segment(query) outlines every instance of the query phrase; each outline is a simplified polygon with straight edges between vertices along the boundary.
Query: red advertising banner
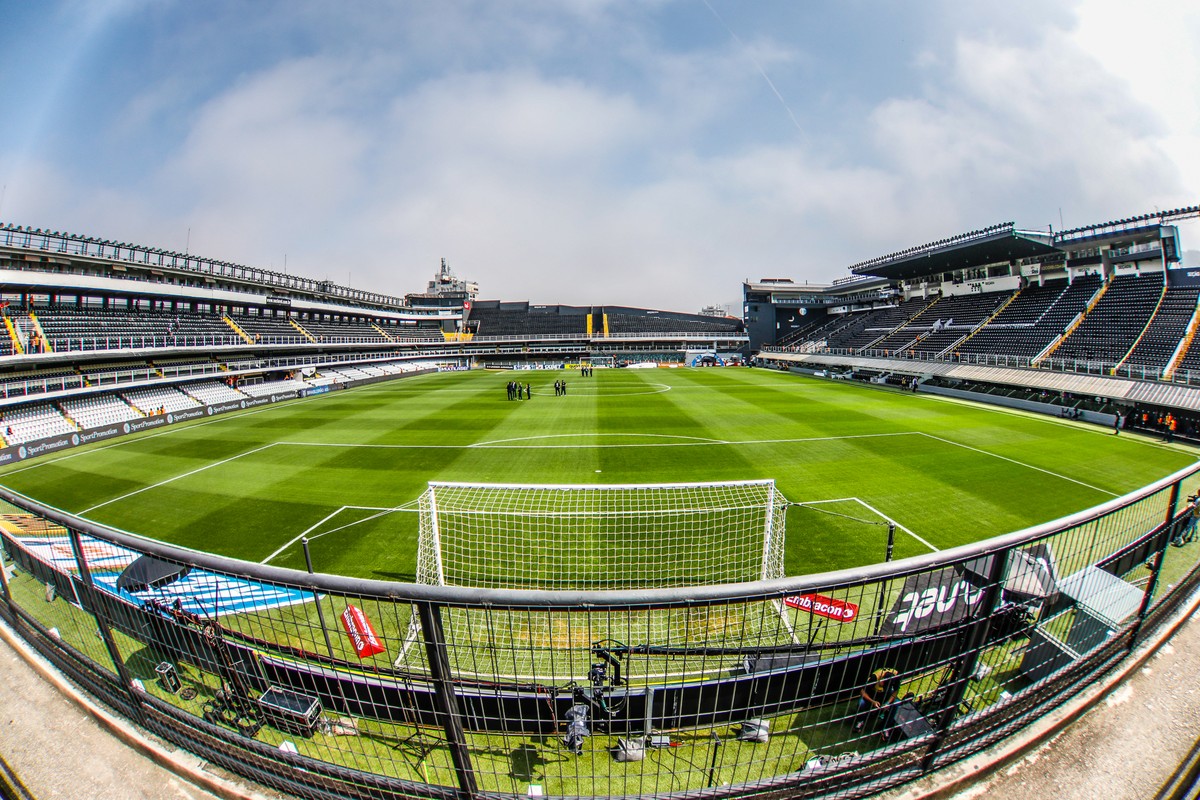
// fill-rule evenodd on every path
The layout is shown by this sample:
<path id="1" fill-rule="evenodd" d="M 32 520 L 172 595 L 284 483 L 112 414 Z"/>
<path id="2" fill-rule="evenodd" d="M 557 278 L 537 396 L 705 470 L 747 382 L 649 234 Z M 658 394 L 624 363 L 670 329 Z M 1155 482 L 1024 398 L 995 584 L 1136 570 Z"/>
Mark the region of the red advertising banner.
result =
<path id="1" fill-rule="evenodd" d="M 361 610 L 353 605 L 348 605 L 341 616 L 342 623 L 359 658 L 365 658 L 385 652 L 386 649 L 379 640 L 369 620 Z"/>
<path id="2" fill-rule="evenodd" d="M 853 621 L 858 616 L 859 606 L 848 601 L 844 601 L 818 594 L 807 594 L 784 597 L 784 605 L 809 612 L 816 615 L 833 619 L 843 623 Z"/>

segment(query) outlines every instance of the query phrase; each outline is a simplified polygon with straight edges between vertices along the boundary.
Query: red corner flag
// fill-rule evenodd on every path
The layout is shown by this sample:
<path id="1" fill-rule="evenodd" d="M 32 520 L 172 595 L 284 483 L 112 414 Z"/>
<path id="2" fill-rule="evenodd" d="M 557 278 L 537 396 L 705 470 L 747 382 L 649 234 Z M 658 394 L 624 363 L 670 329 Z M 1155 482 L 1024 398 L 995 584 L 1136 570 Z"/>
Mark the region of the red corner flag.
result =
<path id="1" fill-rule="evenodd" d="M 379 640 L 369 620 L 361 610 L 353 605 L 348 605 L 341 616 L 342 623 L 359 658 L 365 658 L 385 652 L 386 649 Z"/>

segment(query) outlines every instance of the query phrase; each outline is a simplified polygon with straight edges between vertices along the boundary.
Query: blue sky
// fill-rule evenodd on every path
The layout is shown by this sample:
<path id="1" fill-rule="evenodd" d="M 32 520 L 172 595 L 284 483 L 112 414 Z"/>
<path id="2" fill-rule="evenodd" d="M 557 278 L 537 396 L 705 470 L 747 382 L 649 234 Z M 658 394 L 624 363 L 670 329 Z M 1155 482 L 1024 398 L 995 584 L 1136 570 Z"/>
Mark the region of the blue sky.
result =
<path id="1" fill-rule="evenodd" d="M 483 297 L 578 304 L 627 304 L 693 311 L 710 302 L 736 303 L 742 279 L 769 276 L 828 282 L 858 260 L 1005 220 L 1026 228 L 1067 227 L 1200 202 L 1200 3 L 1147 0 L 1135 6 L 1110 0 L 1010 0 L 1004 3 L 729 0 L 541 0 L 406 2 L 83 0 L 32 3 L 1 0 L 0 75 L 6 114 L 0 129 L 0 220 L 183 250 L 289 272 L 394 294 L 420 290 L 445 256 L 459 275 L 480 282 Z M 1200 249 L 1200 232 L 1188 229 L 1184 246 Z"/>

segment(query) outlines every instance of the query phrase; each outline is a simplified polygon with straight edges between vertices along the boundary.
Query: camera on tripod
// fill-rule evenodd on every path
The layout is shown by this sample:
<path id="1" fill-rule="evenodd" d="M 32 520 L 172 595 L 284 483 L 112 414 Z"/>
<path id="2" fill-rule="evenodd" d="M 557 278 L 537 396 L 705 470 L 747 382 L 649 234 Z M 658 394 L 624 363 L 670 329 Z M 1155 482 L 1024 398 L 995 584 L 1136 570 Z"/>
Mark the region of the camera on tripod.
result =
<path id="1" fill-rule="evenodd" d="M 608 680 L 608 672 L 606 664 L 600 662 L 591 664 L 588 674 L 588 680 L 593 687 L 600 688 L 604 686 Z"/>

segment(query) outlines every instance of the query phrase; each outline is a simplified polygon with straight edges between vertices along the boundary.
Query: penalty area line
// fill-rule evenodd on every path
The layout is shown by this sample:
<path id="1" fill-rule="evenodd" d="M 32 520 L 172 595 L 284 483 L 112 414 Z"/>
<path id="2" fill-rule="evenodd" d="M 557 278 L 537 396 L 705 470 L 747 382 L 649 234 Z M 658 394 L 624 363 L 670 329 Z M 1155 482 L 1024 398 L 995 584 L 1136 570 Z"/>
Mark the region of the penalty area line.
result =
<path id="1" fill-rule="evenodd" d="M 378 512 L 371 515 L 322 532 L 311 537 L 311 540 L 330 534 L 339 532 L 363 523 L 371 521 L 387 514 L 399 512 L 417 512 L 417 508 L 406 508 L 402 506 L 392 507 L 376 507 L 353 505 L 343 505 L 320 520 L 293 538 L 258 563 L 265 565 L 330 520 L 346 510 L 361 510 Z"/>
<path id="2" fill-rule="evenodd" d="M 938 548 L 908 528 L 858 497 L 845 497 L 825 500 L 799 502 L 792 504 L 801 507 L 844 502 L 856 502 L 867 510 L 901 530 L 934 552 L 940 552 Z M 867 520 L 862 520 L 856 517 L 849 518 L 868 524 L 880 524 Z"/>
<path id="3" fill-rule="evenodd" d="M 904 532 L 928 548 L 933 552 L 938 552 L 941 550 L 905 526 L 877 509 L 868 503 L 857 497 L 852 498 L 865 508 L 872 512 Z"/>
<path id="4" fill-rule="evenodd" d="M 327 515 L 319 521 L 302 532 L 277 549 L 261 561 L 260 564 L 267 564 L 283 552 L 291 547 L 305 536 L 345 510 L 347 506 L 342 506 Z"/>

